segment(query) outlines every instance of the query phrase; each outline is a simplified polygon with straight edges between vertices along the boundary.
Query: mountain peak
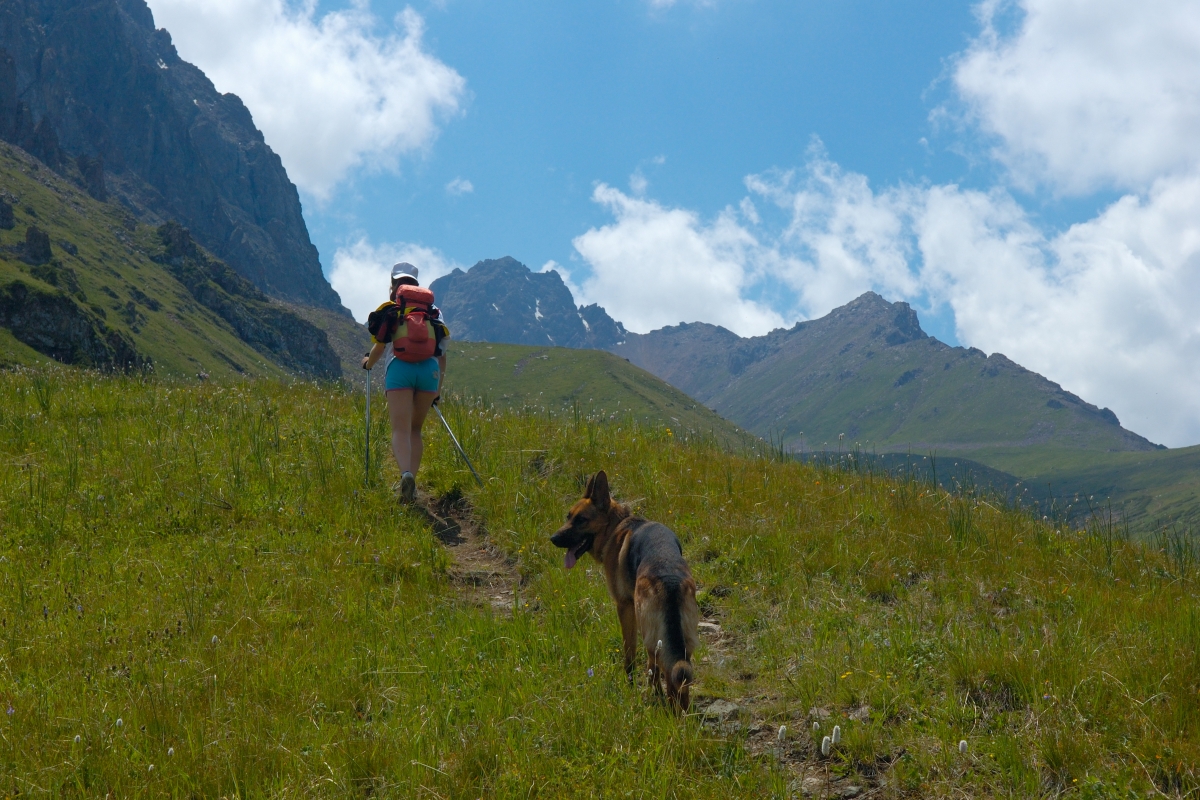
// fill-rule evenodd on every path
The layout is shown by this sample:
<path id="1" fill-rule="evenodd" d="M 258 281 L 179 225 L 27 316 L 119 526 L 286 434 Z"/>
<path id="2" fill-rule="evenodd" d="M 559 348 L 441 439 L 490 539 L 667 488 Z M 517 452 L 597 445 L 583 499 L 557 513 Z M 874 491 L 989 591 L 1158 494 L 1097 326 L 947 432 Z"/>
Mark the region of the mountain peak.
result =
<path id="1" fill-rule="evenodd" d="M 470 341 L 487 341 L 544 346 L 581 347 L 607 349 L 624 340 L 625 330 L 598 305 L 576 307 L 571 292 L 556 271 L 535 273 L 511 256 L 482 260 L 465 272 L 459 268 L 430 284 L 455 338 Z"/>

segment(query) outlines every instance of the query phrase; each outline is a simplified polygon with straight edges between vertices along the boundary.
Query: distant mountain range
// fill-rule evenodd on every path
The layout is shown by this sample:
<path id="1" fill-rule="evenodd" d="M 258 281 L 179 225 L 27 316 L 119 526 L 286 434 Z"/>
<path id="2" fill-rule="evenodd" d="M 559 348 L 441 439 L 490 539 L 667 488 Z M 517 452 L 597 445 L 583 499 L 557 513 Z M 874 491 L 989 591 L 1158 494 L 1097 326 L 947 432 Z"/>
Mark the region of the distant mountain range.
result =
<path id="1" fill-rule="evenodd" d="M 607 349 L 664 380 L 749 431 L 779 441 L 790 450 L 848 448 L 856 444 L 879 451 L 960 451 L 963 455 L 981 448 L 1047 446 L 1098 451 L 1142 451 L 1160 447 L 1121 426 L 1112 410 L 1099 408 L 997 353 L 989 356 L 974 348 L 951 347 L 924 333 L 914 310 L 904 303 L 890 303 L 871 291 L 823 317 L 757 337 L 743 338 L 724 328 L 706 323 L 685 323 L 644 334 L 629 333 L 598 306 L 579 307 L 557 272 L 534 273 L 511 257 L 480 262 L 466 272 L 458 270 L 431 285 L 457 339 Z"/>
<path id="2" fill-rule="evenodd" d="M 1035 445 L 1106 451 L 1154 450 L 1158 446 L 1121 426 L 1114 412 L 1091 404 L 996 352 L 989 356 L 974 348 L 950 347 L 922 331 L 916 314 L 905 302 L 890 303 L 871 291 L 825 316 L 758 337 L 742 338 L 723 328 L 703 323 L 683 324 L 643 334 L 632 334 L 612 350 L 674 385 L 750 431 L 775 438 L 792 450 L 848 447 L 855 443 L 880 452 L 911 449 L 967 452 L 989 447 L 1025 447 Z"/>
<path id="3" fill-rule="evenodd" d="M 6 0 L 0 4 L 0 139 L 20 148 L 97 200 L 114 200 L 143 223 L 155 226 L 174 220 L 189 229 L 197 242 L 269 296 L 348 314 L 324 276 L 302 216 L 298 192 L 238 96 L 219 93 L 200 70 L 179 58 L 167 31 L 156 28 L 145 0 Z"/>
<path id="4" fill-rule="evenodd" d="M 571 292 L 556 271 L 536 273 L 510 256 L 498 259 L 480 261 L 467 271 L 457 269 L 433 282 L 430 286 L 457 340 L 580 348 L 609 349 L 625 339 L 625 329 L 597 305 L 576 307 Z"/>

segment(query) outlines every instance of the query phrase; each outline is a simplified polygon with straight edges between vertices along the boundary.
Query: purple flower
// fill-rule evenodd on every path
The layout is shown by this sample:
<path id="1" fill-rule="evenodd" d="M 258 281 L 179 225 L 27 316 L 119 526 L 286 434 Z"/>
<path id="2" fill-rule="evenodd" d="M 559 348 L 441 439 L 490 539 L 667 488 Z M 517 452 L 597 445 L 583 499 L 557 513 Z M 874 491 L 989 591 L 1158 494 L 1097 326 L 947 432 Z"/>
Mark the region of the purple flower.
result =
<path id="1" fill-rule="evenodd" d="M 590 678 L 594 677 L 594 669 L 589 667 L 587 670 L 587 676 Z"/>
<path id="2" fill-rule="evenodd" d="M 15 713 L 15 709 L 9 704 L 6 710 L 6 715 L 11 716 Z"/>

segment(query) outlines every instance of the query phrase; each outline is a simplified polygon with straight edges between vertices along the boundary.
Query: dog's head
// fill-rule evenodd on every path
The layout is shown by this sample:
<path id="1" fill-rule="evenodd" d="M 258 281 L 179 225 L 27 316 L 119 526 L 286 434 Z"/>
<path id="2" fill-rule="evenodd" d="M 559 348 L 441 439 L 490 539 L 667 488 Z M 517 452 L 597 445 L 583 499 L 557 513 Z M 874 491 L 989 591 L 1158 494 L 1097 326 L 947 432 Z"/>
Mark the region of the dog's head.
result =
<path id="1" fill-rule="evenodd" d="M 607 475 L 603 470 L 589 479 L 583 498 L 574 504 L 568 512 L 566 522 L 551 538 L 552 544 L 566 550 L 565 567 L 571 570 L 579 557 L 588 552 L 592 552 L 594 557 L 602 558 L 596 550 L 597 538 L 604 540 L 609 526 L 609 513 L 612 503 L 609 491 Z"/>

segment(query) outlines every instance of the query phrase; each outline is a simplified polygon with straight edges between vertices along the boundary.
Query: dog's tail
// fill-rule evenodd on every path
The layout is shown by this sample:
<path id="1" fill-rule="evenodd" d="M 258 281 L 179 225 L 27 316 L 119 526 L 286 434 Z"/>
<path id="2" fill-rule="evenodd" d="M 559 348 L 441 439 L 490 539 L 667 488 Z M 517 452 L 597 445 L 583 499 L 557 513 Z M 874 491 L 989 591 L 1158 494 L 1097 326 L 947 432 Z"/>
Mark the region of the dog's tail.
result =
<path id="1" fill-rule="evenodd" d="M 671 672 L 667 674 L 667 685 L 674 689 L 673 696 L 678 698 L 679 708 L 686 711 L 691 703 L 691 685 L 696 676 L 691 669 L 691 662 L 680 658 L 671 668 Z"/>
<path id="2" fill-rule="evenodd" d="M 667 674 L 668 694 L 678 702 L 682 710 L 686 711 L 690 704 L 690 689 L 694 676 L 692 665 L 688 659 L 682 625 L 682 587 L 679 581 L 664 581 L 665 595 L 665 619 L 667 638 L 667 662 L 671 665 Z"/>

